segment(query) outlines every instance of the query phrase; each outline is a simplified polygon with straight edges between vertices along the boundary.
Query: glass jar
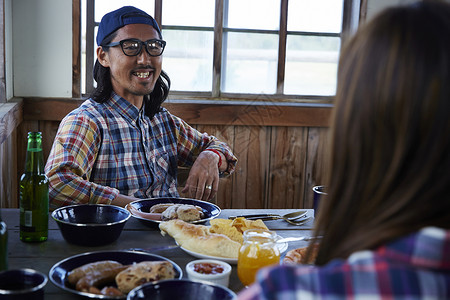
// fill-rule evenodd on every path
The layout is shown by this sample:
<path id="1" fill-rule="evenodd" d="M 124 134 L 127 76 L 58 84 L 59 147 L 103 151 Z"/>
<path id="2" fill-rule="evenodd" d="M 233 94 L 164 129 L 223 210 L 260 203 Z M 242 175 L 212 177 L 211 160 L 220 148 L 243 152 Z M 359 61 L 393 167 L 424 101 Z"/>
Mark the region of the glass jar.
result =
<path id="1" fill-rule="evenodd" d="M 238 257 L 238 264 L 237 266 L 238 276 L 240 280 L 246 287 L 255 281 L 257 271 L 263 267 L 280 263 L 280 254 L 279 249 L 276 244 L 276 238 L 277 236 L 275 232 L 261 229 L 251 229 L 245 231 L 243 235 L 244 241 L 240 249 Z"/>

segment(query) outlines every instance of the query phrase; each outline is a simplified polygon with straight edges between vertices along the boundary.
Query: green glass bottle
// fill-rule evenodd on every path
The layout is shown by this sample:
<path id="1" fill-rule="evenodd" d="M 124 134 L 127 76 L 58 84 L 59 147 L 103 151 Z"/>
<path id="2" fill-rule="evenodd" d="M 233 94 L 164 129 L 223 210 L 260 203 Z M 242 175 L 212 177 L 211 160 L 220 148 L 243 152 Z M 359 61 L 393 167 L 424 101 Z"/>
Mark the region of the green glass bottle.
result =
<path id="1" fill-rule="evenodd" d="M 19 202 L 20 210 L 20 240 L 26 242 L 39 242 L 46 241 L 48 236 L 48 218 L 49 212 L 48 179 L 44 172 L 44 161 L 42 147 L 42 136 L 41 132 L 29 132 L 25 167 L 25 171 L 20 180 L 20 198 Z"/>

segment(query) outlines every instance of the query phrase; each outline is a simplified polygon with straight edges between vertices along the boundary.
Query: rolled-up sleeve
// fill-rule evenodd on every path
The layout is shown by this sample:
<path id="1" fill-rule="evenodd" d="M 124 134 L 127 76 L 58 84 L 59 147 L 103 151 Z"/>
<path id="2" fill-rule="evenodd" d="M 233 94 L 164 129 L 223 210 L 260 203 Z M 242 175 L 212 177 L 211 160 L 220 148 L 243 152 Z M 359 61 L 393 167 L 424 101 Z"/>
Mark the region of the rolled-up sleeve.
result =
<path id="1" fill-rule="evenodd" d="M 199 132 L 181 119 L 175 116 L 171 115 L 174 123 L 177 128 L 178 152 L 179 164 L 184 165 L 191 166 L 195 157 L 202 151 L 206 149 L 214 149 L 219 151 L 224 154 L 228 165 L 227 169 L 223 175 L 229 175 L 233 173 L 235 169 L 237 161 L 238 161 L 236 157 L 229 146 L 214 136 Z"/>
<path id="2" fill-rule="evenodd" d="M 68 115 L 61 123 L 54 141 L 45 169 L 46 174 L 49 179 L 49 188 L 50 208 L 54 209 L 65 205 L 94 203 L 99 204 L 109 204 L 119 193 L 118 189 L 100 185 L 89 181 L 90 175 L 97 156 L 98 151 L 101 140 L 97 125 L 89 120 L 86 116 L 80 115 Z"/>

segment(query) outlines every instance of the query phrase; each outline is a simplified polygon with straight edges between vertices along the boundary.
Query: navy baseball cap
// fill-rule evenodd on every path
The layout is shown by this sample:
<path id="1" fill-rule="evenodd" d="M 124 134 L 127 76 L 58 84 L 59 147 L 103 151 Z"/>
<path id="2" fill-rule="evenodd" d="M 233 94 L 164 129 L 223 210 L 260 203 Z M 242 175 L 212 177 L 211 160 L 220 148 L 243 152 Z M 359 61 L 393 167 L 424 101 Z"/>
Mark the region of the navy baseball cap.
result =
<path id="1" fill-rule="evenodd" d="M 101 45 L 101 44 L 105 38 L 120 28 L 126 25 L 133 24 L 147 24 L 152 26 L 158 32 L 160 40 L 162 37 L 161 32 L 157 23 L 150 15 L 143 11 L 135 7 L 131 6 L 125 6 L 121 8 L 114 11 L 110 12 L 103 16 L 98 28 L 98 31 L 96 39 L 97 45 Z"/>

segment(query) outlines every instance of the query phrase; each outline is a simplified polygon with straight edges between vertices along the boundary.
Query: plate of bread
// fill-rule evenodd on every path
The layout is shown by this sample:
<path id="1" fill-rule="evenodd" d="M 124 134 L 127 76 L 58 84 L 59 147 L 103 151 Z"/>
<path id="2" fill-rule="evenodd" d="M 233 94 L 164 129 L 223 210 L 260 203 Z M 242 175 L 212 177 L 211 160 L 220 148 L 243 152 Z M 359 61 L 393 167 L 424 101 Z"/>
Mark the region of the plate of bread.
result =
<path id="1" fill-rule="evenodd" d="M 215 218 L 220 214 L 221 210 L 217 205 L 209 202 L 187 198 L 164 197 L 160 198 L 153 198 L 137 200 L 130 203 L 125 207 L 131 212 L 133 217 L 141 221 L 145 224 L 156 228 L 160 222 L 176 219 L 179 219 L 190 223 L 197 224 L 206 222 Z"/>
<path id="2" fill-rule="evenodd" d="M 228 219 L 222 219 L 216 218 L 209 221 L 210 226 L 193 224 L 177 219 L 161 222 L 159 225 L 162 235 L 169 235 L 174 238 L 177 244 L 187 253 L 195 257 L 200 258 L 215 259 L 224 261 L 236 265 L 238 256 L 239 250 L 243 243 L 243 232 L 248 229 L 268 229 L 262 220 L 250 220 L 240 217 L 232 220 Z M 277 243 L 280 253 L 285 252 L 288 247 L 288 243 Z"/>
<path id="3" fill-rule="evenodd" d="M 130 291 L 144 283 L 149 282 L 166 279 L 181 279 L 183 274 L 181 268 L 176 264 L 170 260 L 161 256 L 143 252 L 133 251 L 97 251 L 76 255 L 65 259 L 55 264 L 49 272 L 49 278 L 58 287 L 72 293 L 91 298 L 106 299 L 125 299 Z"/>

